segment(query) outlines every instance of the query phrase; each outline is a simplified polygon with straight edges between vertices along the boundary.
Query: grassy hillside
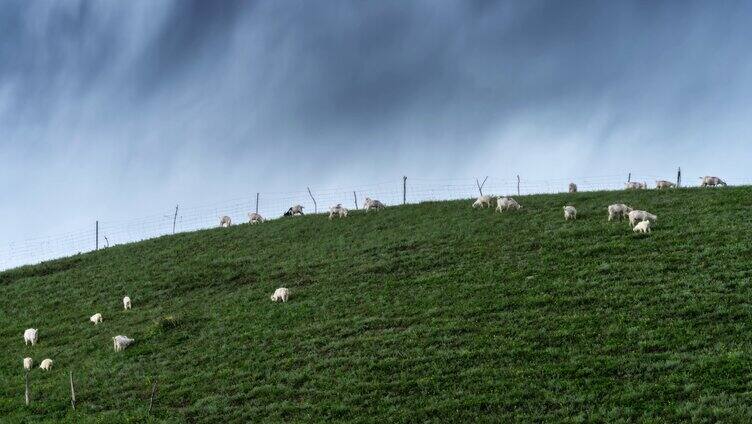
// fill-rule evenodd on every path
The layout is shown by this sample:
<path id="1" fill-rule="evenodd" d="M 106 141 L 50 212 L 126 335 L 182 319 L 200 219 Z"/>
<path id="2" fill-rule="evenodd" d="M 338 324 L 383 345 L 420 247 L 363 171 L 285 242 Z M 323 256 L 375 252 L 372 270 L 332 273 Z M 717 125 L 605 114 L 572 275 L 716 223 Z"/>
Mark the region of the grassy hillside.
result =
<path id="1" fill-rule="evenodd" d="M 3 422 L 59 421 L 94 422 L 384 422 L 637 421 L 675 422 L 680 420 L 748 422 L 752 419 L 752 240 L 752 188 L 627 192 L 607 192 L 518 197 L 523 211 L 501 214 L 470 208 L 470 200 L 393 207 L 377 213 L 353 213 L 348 219 L 329 221 L 323 216 L 282 219 L 256 226 L 245 225 L 170 236 L 0 273 L 0 416 Z M 606 222 L 606 205 L 618 201 L 656 213 L 660 219 L 651 236 L 634 236 L 626 222 Z M 33 356 L 31 407 L 24 406 L 22 357 Z M 288 304 L 273 304 L 268 297 L 280 285 L 293 289 L 294 297 Z M 123 352 L 113 352 L 111 338 L 119 333 L 135 338 L 137 344 Z M 22 333 L 27 327 L 39 328 L 40 342 L 36 347 L 24 347 Z M 76 379 L 78 411 L 70 411 L 68 371 Z M 561 210 L 566 203 L 578 207 L 579 220 L 565 223 Z M 149 419 L 146 412 L 153 379 L 158 378 L 158 396 Z M 47 356 L 56 362 L 47 374 L 35 367 Z M 98 311 L 104 315 L 104 324 L 93 327 L 87 318 Z M 133 310 L 124 313 L 120 299 L 127 293 L 133 300 Z"/>

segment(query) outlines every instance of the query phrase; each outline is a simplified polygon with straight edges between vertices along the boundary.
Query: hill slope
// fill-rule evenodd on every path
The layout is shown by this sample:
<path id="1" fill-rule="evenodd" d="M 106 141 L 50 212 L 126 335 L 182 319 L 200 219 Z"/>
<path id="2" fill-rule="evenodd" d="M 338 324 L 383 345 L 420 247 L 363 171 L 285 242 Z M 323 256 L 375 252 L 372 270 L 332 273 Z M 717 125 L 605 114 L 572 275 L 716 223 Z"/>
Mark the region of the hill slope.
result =
<path id="1" fill-rule="evenodd" d="M 501 214 L 471 209 L 469 200 L 393 207 L 377 213 L 353 213 L 348 219 L 329 221 L 323 216 L 282 219 L 255 226 L 243 225 L 161 238 L 0 273 L 0 415 L 9 422 L 26 420 L 119 422 L 145 420 L 153 379 L 158 378 L 158 395 L 150 417 L 154 422 L 387 421 L 418 422 L 520 421 L 713 420 L 748 421 L 752 416 L 752 305 L 751 188 L 629 192 L 607 192 L 518 197 L 524 210 Z M 626 222 L 606 222 L 606 205 L 618 201 L 657 213 L 660 221 L 651 236 L 634 236 Z M 30 374 L 32 405 L 24 407 L 22 357 L 33 356 L 36 365 Z M 279 286 L 291 287 L 295 296 L 288 304 L 273 304 L 268 297 Z M 111 338 L 119 333 L 135 338 L 137 344 L 123 352 L 113 352 Z M 27 327 L 39 328 L 40 340 L 34 348 L 23 346 L 22 333 Z M 76 379 L 78 411 L 70 411 L 68 371 Z M 566 203 L 578 207 L 579 220 L 565 223 L 561 210 Z M 56 362 L 47 374 L 35 367 L 47 356 Z M 105 323 L 93 327 L 87 317 L 101 311 Z M 121 300 L 126 293 L 133 299 L 133 311 L 123 311 Z"/>

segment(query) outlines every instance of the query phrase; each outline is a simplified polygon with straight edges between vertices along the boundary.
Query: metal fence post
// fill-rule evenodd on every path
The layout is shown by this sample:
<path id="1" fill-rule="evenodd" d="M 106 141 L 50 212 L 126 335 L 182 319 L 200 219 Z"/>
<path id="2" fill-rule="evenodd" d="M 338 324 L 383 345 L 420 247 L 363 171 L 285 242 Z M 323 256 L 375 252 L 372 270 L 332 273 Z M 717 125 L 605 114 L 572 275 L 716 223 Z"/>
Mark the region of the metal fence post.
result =
<path id="1" fill-rule="evenodd" d="M 406 204 L 406 183 L 407 177 L 405 176 L 403 176 L 403 204 Z"/>

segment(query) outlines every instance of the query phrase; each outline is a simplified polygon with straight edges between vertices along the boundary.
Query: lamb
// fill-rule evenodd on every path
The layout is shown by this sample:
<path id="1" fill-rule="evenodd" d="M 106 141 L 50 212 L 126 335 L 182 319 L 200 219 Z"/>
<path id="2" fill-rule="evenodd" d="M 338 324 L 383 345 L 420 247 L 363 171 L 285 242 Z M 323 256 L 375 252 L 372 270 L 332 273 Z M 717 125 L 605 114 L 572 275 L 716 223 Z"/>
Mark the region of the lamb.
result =
<path id="1" fill-rule="evenodd" d="M 347 216 L 348 210 L 340 204 L 336 204 L 338 205 L 332 206 L 330 209 L 329 218 L 330 220 L 336 215 L 340 217 L 338 218 L 343 218 Z"/>
<path id="2" fill-rule="evenodd" d="M 657 216 L 641 210 L 634 210 L 628 213 L 629 221 L 630 225 L 633 227 L 639 222 L 648 220 L 653 223 L 657 222 Z"/>
<path id="3" fill-rule="evenodd" d="M 577 212 L 575 207 L 571 206 L 565 206 L 563 207 L 564 211 L 564 216 L 565 220 L 576 219 L 576 216 Z"/>
<path id="4" fill-rule="evenodd" d="M 23 359 L 23 366 L 26 371 L 30 371 L 33 365 L 33 359 L 29 357 L 27 357 Z"/>
<path id="5" fill-rule="evenodd" d="M 289 299 L 290 295 L 290 290 L 286 288 L 282 287 L 275 290 L 274 294 L 271 296 L 271 300 L 275 302 L 277 302 L 281 300 L 283 303 L 287 301 Z"/>
<path id="6" fill-rule="evenodd" d="M 230 217 L 225 215 L 220 218 L 220 227 L 227 228 L 231 226 L 231 219 Z"/>
<path id="7" fill-rule="evenodd" d="M 97 324 L 102 322 L 103 320 L 102 315 L 101 313 L 97 313 L 90 317 L 90 321 L 96 325 Z"/>
<path id="8" fill-rule="evenodd" d="M 620 221 L 625 216 L 633 210 L 632 208 L 624 204 L 613 204 L 608 207 L 608 221 L 612 221 L 615 218 L 619 218 Z"/>
<path id="9" fill-rule="evenodd" d="M 36 344 L 38 337 L 37 329 L 30 328 L 26 330 L 25 329 L 24 335 L 25 345 L 28 345 L 30 342 L 33 347 Z"/>
<path id="10" fill-rule="evenodd" d="M 659 189 L 666 189 L 671 188 L 677 186 L 673 183 L 665 180 L 656 180 L 656 188 Z"/>
<path id="11" fill-rule="evenodd" d="M 364 205 L 364 209 L 367 213 L 370 209 L 376 209 L 376 210 L 385 208 L 384 204 L 378 200 L 372 199 L 368 197 L 366 197 Z"/>
<path id="12" fill-rule="evenodd" d="M 632 190 L 642 189 L 646 189 L 648 185 L 644 182 L 628 182 L 626 183 L 625 184 L 625 189 Z"/>
<path id="13" fill-rule="evenodd" d="M 131 345 L 134 341 L 134 339 L 129 338 L 125 336 L 120 335 L 113 337 L 113 339 L 114 351 L 122 351 Z"/>
<path id="14" fill-rule="evenodd" d="M 481 195 L 472 205 L 473 208 L 482 207 L 480 208 L 491 207 L 492 197 L 487 195 Z"/>
<path id="15" fill-rule="evenodd" d="M 576 193 L 578 190 L 577 185 L 574 183 L 569 183 L 568 192 L 571 193 Z"/>
<path id="16" fill-rule="evenodd" d="M 303 211 L 304 207 L 300 205 L 295 205 L 290 208 L 289 208 L 287 212 L 284 213 L 284 216 L 289 216 L 304 215 Z"/>
<path id="17" fill-rule="evenodd" d="M 727 186 L 726 182 L 719 178 L 720 177 L 710 176 L 705 176 L 703 177 L 699 177 L 702 179 L 701 186 L 702 187 L 706 187 Z"/>
<path id="18" fill-rule="evenodd" d="M 498 197 L 497 200 L 497 204 L 496 211 L 501 212 L 508 210 L 513 208 L 518 210 L 522 208 L 522 207 L 515 199 L 506 197 Z"/>
<path id="19" fill-rule="evenodd" d="M 131 300 L 129 296 L 125 296 L 123 299 L 123 302 L 124 310 L 130 310 L 132 305 L 131 304 Z"/>
<path id="20" fill-rule="evenodd" d="M 262 223 L 266 220 L 259 214 L 254 212 L 255 213 L 249 213 L 248 215 L 249 219 L 249 223 L 252 224 Z"/>
<path id="21" fill-rule="evenodd" d="M 633 227 L 633 231 L 636 233 L 650 233 L 651 231 L 650 226 L 651 228 L 651 223 L 649 220 L 645 220 L 638 223 Z"/>
<path id="22" fill-rule="evenodd" d="M 53 362 L 51 359 L 47 358 L 42 361 L 40 367 L 43 370 L 47 371 L 51 370 L 53 363 Z"/>

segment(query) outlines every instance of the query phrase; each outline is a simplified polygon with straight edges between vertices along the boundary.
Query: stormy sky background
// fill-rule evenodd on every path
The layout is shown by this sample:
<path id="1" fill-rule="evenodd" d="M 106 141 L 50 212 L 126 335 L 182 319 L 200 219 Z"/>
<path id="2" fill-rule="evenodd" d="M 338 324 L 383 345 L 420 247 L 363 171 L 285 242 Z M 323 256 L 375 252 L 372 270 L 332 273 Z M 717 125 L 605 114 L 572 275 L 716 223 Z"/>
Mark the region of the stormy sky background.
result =
<path id="1" fill-rule="evenodd" d="M 519 173 L 537 179 L 632 173 L 671 177 L 679 165 L 692 185 L 704 174 L 751 180 L 752 90 L 752 2 L 462 1 L 152 1 L 4 1 L 0 14 L 0 230 L 3 241 L 75 230 L 100 218 L 118 219 L 171 210 L 177 202 L 203 204 L 255 193 L 397 181 L 404 175 L 428 178 L 458 178 L 484 175 L 507 179 Z"/>

